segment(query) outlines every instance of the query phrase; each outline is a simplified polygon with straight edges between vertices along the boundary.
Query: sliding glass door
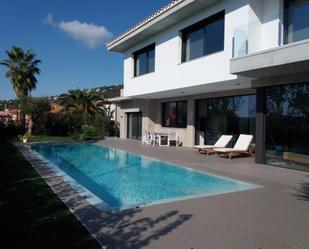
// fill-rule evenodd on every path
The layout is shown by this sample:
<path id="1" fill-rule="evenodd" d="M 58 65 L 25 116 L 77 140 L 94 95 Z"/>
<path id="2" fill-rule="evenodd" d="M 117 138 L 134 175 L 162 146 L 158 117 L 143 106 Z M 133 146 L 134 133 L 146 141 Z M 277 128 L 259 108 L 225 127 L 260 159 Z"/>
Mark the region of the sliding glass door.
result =
<path id="1" fill-rule="evenodd" d="M 135 112 L 133 113 L 127 113 L 127 138 L 141 140 L 142 134 L 142 113 L 140 112 Z"/>
<path id="2" fill-rule="evenodd" d="M 236 96 L 220 98 L 205 99 L 197 100 L 196 105 L 196 144 L 200 144 L 202 140 L 206 144 L 214 144 L 220 136 L 224 134 L 229 135 L 233 135 L 233 144 L 237 139 L 240 134 L 250 134 L 255 135 L 255 131 L 256 95 L 247 95 L 245 96 Z M 204 140 L 199 138 L 204 135 Z"/>
<path id="3" fill-rule="evenodd" d="M 305 84 L 297 84 L 271 87 L 266 89 L 266 163 L 268 164 L 285 167 L 289 167 L 309 170 L 309 83 Z"/>

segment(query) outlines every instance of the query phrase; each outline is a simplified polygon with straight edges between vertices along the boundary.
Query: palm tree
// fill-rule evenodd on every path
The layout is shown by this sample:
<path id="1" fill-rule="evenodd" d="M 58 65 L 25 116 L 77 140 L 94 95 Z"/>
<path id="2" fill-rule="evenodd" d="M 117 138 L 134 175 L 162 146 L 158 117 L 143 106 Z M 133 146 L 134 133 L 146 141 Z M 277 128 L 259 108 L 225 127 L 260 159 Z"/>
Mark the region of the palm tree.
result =
<path id="1" fill-rule="evenodd" d="M 60 104 L 64 106 L 65 106 L 65 110 L 71 112 L 80 114 L 83 116 L 84 124 L 89 125 L 90 121 L 90 118 L 95 116 L 98 112 L 99 113 L 105 116 L 106 114 L 105 101 L 103 96 L 99 93 L 94 90 L 83 90 L 78 89 L 74 90 L 70 90 L 68 94 L 65 94 L 60 97 Z"/>
<path id="2" fill-rule="evenodd" d="M 31 91 L 35 89 L 37 84 L 37 80 L 36 75 L 40 73 L 40 69 L 38 68 L 38 64 L 41 63 L 41 60 L 37 59 L 35 54 L 30 50 L 24 51 L 21 47 L 13 46 L 10 51 L 6 51 L 8 58 L 2 61 L 0 61 L 0 65 L 5 65 L 8 69 L 6 77 L 11 79 L 12 86 L 16 94 L 17 98 L 27 97 Z M 25 124 L 25 115 L 23 114 L 21 118 L 23 125 Z"/>
<path id="3" fill-rule="evenodd" d="M 5 66 L 9 69 L 6 74 L 6 77 L 11 79 L 12 86 L 18 98 L 28 96 L 31 91 L 35 89 L 37 84 L 37 80 L 35 76 L 40 73 L 40 69 L 38 68 L 38 64 L 41 63 L 41 60 L 37 59 L 35 54 L 30 50 L 24 51 L 21 47 L 13 46 L 10 51 L 6 51 L 8 58 L 0 62 L 0 64 Z"/>

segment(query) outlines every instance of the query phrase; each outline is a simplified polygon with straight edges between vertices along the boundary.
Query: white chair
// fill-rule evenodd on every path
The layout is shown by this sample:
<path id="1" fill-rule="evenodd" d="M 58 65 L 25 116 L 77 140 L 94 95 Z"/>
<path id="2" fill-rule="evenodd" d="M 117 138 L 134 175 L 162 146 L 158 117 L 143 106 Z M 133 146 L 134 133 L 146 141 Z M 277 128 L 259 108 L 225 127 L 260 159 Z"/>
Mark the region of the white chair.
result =
<path id="1" fill-rule="evenodd" d="M 146 129 L 143 133 L 142 143 L 145 145 L 149 144 L 148 143 L 148 132 Z"/>
<path id="2" fill-rule="evenodd" d="M 149 144 L 150 146 L 154 146 L 156 143 L 156 136 L 154 132 L 152 131 L 150 131 L 149 134 Z"/>
<path id="3" fill-rule="evenodd" d="M 250 135 L 240 134 L 236 143 L 234 147 L 232 148 L 218 148 L 213 150 L 216 152 L 218 152 L 219 155 L 224 155 L 228 156 L 229 160 L 233 158 L 233 156 L 237 156 L 241 154 L 244 154 L 251 155 L 250 151 L 249 153 L 249 148 L 251 143 L 253 139 L 253 135 Z"/>
<path id="4" fill-rule="evenodd" d="M 171 142 L 175 142 L 175 145 L 178 146 L 179 146 L 179 137 L 178 137 L 176 132 L 170 132 L 168 138 L 168 146 L 171 146 Z"/>
<path id="5" fill-rule="evenodd" d="M 214 145 L 203 145 L 193 146 L 198 149 L 199 152 L 205 154 L 209 155 L 209 153 L 213 152 L 215 148 L 225 148 L 231 140 L 232 139 L 232 135 L 222 135 L 217 141 Z"/>

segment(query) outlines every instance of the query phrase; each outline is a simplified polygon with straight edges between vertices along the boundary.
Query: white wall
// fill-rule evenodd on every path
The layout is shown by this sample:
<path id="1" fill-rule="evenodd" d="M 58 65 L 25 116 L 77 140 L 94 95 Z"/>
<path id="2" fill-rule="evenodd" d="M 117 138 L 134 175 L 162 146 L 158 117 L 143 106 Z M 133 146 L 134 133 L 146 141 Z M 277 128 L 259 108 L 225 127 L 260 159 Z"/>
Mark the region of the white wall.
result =
<path id="1" fill-rule="evenodd" d="M 250 4 L 249 15 L 248 35 L 249 45 L 249 52 L 256 52 L 265 49 L 276 47 L 279 45 L 280 25 L 281 3 L 280 5 L 281 0 L 251 0 Z"/>
<path id="2" fill-rule="evenodd" d="M 271 35 L 275 30 L 276 22 L 267 22 L 263 23 L 263 13 L 265 9 L 267 12 L 279 12 L 275 9 L 279 0 L 227 0 L 219 2 L 189 18 L 149 39 L 144 41 L 125 52 L 124 67 L 124 96 L 134 96 L 175 89 L 180 89 L 186 87 L 203 85 L 216 82 L 237 81 L 237 76 L 229 74 L 230 60 L 232 56 L 232 42 L 235 28 L 239 27 L 243 25 L 247 25 L 253 21 L 258 21 L 251 35 L 256 43 L 251 45 L 256 51 L 270 46 L 275 38 Z M 189 62 L 181 63 L 181 45 L 180 30 L 196 22 L 223 10 L 226 10 L 225 23 L 225 47 L 224 51 L 209 55 Z M 137 77 L 133 77 L 133 62 L 132 53 L 155 42 L 156 44 L 155 72 Z"/>

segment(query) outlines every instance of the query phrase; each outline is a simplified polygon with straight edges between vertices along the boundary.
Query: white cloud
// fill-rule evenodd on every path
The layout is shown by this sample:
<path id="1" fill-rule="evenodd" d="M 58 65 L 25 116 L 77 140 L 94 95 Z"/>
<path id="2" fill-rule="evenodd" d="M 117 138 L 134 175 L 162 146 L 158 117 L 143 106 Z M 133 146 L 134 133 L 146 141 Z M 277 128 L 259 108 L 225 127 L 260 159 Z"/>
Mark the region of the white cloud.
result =
<path id="1" fill-rule="evenodd" d="M 56 22 L 53 20 L 53 15 L 50 13 L 45 17 L 44 22 L 44 23 L 49 24 L 53 26 L 57 26 Z"/>
<path id="2" fill-rule="evenodd" d="M 58 22 L 54 21 L 52 14 L 48 14 L 44 20 L 44 22 L 52 26 L 57 28 L 66 33 L 74 39 L 83 43 L 89 48 L 95 48 L 103 44 L 112 38 L 113 34 L 107 30 L 104 26 L 99 26 L 92 23 L 88 24 L 89 23 L 83 23 L 77 20 L 73 21 L 62 21 Z"/>

